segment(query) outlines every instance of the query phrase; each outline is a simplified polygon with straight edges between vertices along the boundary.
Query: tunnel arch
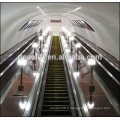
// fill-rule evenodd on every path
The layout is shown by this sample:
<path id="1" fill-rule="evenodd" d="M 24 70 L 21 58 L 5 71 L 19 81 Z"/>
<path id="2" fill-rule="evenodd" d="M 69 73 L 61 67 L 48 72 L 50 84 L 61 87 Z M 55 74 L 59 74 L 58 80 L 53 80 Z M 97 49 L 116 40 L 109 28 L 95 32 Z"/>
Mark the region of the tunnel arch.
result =
<path id="1" fill-rule="evenodd" d="M 76 20 L 84 20 L 91 26 L 95 29 L 95 32 L 93 32 L 80 28 L 72 26 L 74 27 L 74 31 L 95 44 L 109 53 L 113 56 L 118 60 L 119 60 L 119 4 L 117 3 L 71 3 L 21 3 L 2 3 L 1 6 L 1 14 L 1 42 L 2 46 L 1 53 L 3 53 L 21 41 L 37 31 L 38 30 L 38 26 L 24 31 L 18 31 L 19 28 L 28 21 L 31 20 L 37 19 L 41 19 L 46 21 L 51 18 L 51 16 L 57 15 L 62 17 L 65 21 L 67 20 L 69 21 L 73 19 Z M 38 5 L 44 12 L 47 16 L 42 14 L 39 10 L 40 9 L 35 9 Z M 72 11 L 79 7 L 80 7 L 80 9 L 76 11 Z M 42 24 L 40 24 L 39 27 L 42 27 Z M 7 47 L 5 47 L 5 46 L 8 42 Z"/>

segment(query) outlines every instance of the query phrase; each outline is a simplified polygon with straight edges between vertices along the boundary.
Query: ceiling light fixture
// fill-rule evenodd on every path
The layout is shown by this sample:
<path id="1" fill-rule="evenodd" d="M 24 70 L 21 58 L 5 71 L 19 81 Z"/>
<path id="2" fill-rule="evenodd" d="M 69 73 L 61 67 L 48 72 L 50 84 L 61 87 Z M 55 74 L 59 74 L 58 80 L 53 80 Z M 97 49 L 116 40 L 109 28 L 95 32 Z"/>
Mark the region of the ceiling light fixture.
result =
<path id="1" fill-rule="evenodd" d="M 75 12 L 81 9 L 81 7 L 79 7 L 75 9 L 71 12 Z"/>
<path id="2" fill-rule="evenodd" d="M 40 7 L 38 6 L 36 6 L 36 9 L 40 9 Z"/>
<path id="3" fill-rule="evenodd" d="M 64 16 L 72 12 L 75 12 L 81 9 L 83 7 L 79 7 L 71 11 L 68 11 L 68 13 L 64 13 L 63 16 Z"/>

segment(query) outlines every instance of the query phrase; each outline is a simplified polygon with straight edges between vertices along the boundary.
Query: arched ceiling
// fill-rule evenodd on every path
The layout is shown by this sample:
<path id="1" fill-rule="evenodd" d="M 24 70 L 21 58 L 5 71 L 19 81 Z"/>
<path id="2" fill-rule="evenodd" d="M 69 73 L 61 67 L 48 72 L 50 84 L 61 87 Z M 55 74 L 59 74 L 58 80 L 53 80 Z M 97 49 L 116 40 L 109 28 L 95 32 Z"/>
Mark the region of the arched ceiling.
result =
<path id="1" fill-rule="evenodd" d="M 95 32 L 88 31 L 80 28 L 76 27 L 73 26 L 75 32 L 76 32 L 105 50 L 111 54 L 118 59 L 119 59 L 119 3 L 1 3 L 1 35 L 2 53 L 16 44 L 29 36 L 38 30 L 42 25 L 47 24 L 49 25 L 49 22 L 44 22 L 38 26 L 30 29 L 18 32 L 19 28 L 28 21 L 31 20 L 36 20 L 40 19 L 45 21 L 49 21 L 51 19 L 61 19 L 65 21 L 68 21 L 63 24 L 60 25 L 68 26 L 68 30 L 71 25 L 67 25 L 68 22 L 69 24 L 69 20 L 84 20 L 91 26 L 92 26 L 95 31 Z M 7 47 L 5 47 L 7 42 L 8 43 Z"/>

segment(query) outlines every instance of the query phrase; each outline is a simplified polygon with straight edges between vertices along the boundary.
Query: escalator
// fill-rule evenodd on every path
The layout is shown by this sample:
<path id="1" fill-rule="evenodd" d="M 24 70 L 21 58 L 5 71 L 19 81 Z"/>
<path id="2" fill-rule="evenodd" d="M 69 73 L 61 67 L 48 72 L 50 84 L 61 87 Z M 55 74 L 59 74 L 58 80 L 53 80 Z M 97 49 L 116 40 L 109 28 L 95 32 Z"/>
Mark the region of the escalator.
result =
<path id="1" fill-rule="evenodd" d="M 68 117 L 72 116 L 71 110 L 70 108 L 70 104 L 68 92 L 66 80 L 66 76 L 65 75 L 63 61 L 61 60 L 50 60 L 49 63 L 47 77 L 44 93 L 43 101 L 42 105 L 41 114 L 40 116 L 45 117 Z M 53 38 L 51 50 L 51 55 L 55 55 L 57 59 L 61 54 L 61 50 L 59 41 L 59 37 L 58 36 L 54 36 Z"/>

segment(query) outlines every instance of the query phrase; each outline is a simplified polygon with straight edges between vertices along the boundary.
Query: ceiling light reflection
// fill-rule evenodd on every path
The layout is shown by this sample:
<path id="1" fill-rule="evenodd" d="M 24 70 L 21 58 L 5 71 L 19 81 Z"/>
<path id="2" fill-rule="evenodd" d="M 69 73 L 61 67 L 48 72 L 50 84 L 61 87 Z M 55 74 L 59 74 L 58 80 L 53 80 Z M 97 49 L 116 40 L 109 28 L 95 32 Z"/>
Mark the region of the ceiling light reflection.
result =
<path id="1" fill-rule="evenodd" d="M 33 71 L 33 76 L 35 77 L 39 76 L 39 73 L 37 71 Z"/>
<path id="2" fill-rule="evenodd" d="M 75 9 L 72 11 L 75 12 L 81 9 L 83 7 L 79 7 Z"/>
<path id="3" fill-rule="evenodd" d="M 94 102 L 88 102 L 87 105 L 89 109 L 90 109 L 94 108 L 94 104 L 95 106 Z"/>
<path id="4" fill-rule="evenodd" d="M 38 6 L 36 6 L 36 9 L 40 9 L 40 7 Z"/>
<path id="5" fill-rule="evenodd" d="M 31 104 L 32 103 L 28 102 L 25 108 L 26 111 L 29 111 L 31 106 Z"/>
<path id="6" fill-rule="evenodd" d="M 87 112 L 88 112 L 88 109 L 85 103 L 83 106 L 84 111 Z"/>
<path id="7" fill-rule="evenodd" d="M 20 101 L 19 104 L 21 110 L 24 110 L 27 103 L 26 101 Z"/>

